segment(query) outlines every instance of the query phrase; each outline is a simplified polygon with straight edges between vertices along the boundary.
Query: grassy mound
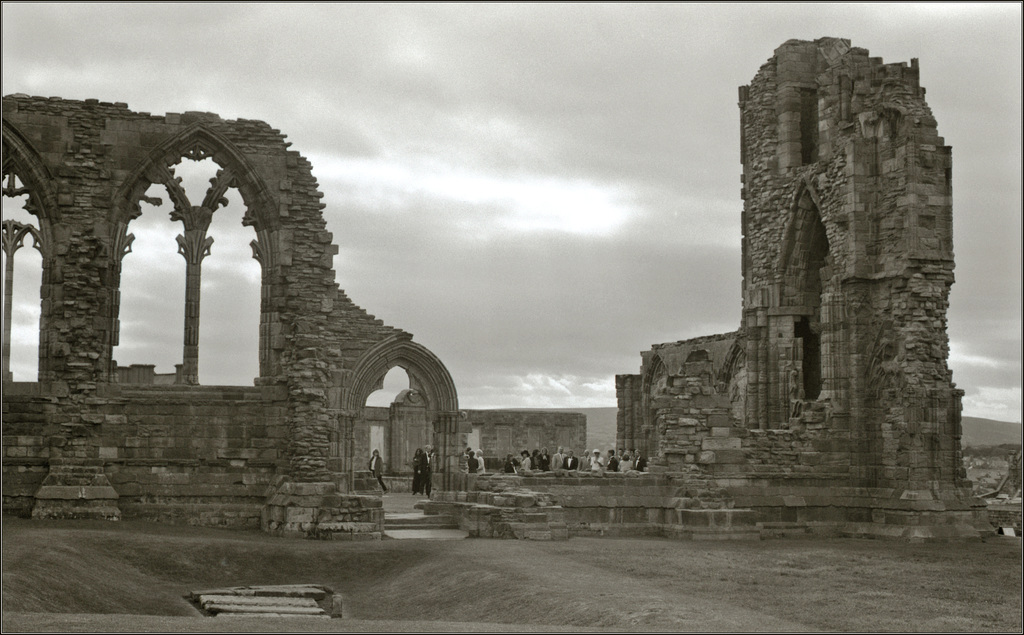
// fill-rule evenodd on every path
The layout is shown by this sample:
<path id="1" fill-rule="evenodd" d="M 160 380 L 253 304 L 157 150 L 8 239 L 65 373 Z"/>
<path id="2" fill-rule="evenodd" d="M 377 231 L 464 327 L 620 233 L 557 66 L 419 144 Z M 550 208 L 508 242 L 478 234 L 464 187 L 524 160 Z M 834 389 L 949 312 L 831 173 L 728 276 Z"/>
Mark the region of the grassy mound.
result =
<path id="1" fill-rule="evenodd" d="M 478 540 L 442 541 L 324 542 L 270 538 L 262 534 L 135 523 L 3 521 L 3 612 L 93 613 L 180 616 L 196 614 L 181 596 L 193 590 L 215 586 L 310 583 L 329 585 L 342 595 L 347 619 L 520 624 L 562 624 L 585 628 L 697 630 L 1016 631 L 1021 630 L 1021 542 L 1010 538 L 959 544 L 914 544 L 861 540 L 791 540 L 703 543 L 631 539 L 575 539 L 556 543 Z"/>

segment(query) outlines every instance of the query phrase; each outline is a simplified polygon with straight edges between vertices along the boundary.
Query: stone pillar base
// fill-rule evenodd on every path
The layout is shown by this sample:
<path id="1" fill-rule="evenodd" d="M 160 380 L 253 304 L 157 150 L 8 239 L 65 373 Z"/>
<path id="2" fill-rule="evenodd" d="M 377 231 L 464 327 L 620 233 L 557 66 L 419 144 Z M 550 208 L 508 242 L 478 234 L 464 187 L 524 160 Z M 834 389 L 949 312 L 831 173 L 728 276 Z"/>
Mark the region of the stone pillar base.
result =
<path id="1" fill-rule="evenodd" d="M 117 501 L 119 497 L 104 473 L 102 462 L 98 461 L 75 462 L 71 460 L 52 459 L 50 463 L 49 472 L 34 496 L 35 502 L 32 511 L 32 519 L 89 519 L 120 520 L 121 516 Z"/>
<path id="2" fill-rule="evenodd" d="M 361 495 L 374 495 L 379 496 L 381 492 L 380 486 L 370 470 L 356 470 L 354 473 L 354 480 L 352 488 L 353 493 Z"/>
<path id="3" fill-rule="evenodd" d="M 295 482 L 286 476 L 278 476 L 267 490 L 266 501 L 261 514 L 261 528 L 272 536 L 318 539 L 344 540 L 381 539 L 383 534 L 384 511 L 379 496 L 366 496 L 340 493 L 335 482 Z"/>

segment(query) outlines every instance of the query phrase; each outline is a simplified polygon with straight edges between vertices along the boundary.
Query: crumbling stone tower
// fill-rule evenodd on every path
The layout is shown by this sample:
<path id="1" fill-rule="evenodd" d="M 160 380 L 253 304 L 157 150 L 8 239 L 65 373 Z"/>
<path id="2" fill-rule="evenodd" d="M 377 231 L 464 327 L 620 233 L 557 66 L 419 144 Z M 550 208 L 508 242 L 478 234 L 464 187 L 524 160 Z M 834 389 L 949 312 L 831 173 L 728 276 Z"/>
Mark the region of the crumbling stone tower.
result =
<path id="1" fill-rule="evenodd" d="M 739 94 L 743 174 L 742 315 L 738 332 L 658 345 L 644 354 L 641 375 L 618 375 L 620 445 L 644 447 L 666 471 L 696 465 L 707 472 L 739 479 L 754 477 L 764 497 L 816 483 L 805 492 L 833 509 L 782 513 L 762 496 L 741 497 L 743 503 L 760 510 L 763 518 L 877 524 L 863 533 L 894 533 L 878 524 L 947 526 L 932 533 L 969 532 L 975 520 L 960 449 L 962 392 L 950 380 L 946 315 L 953 274 L 951 180 L 951 154 L 924 99 L 917 62 L 887 64 L 840 38 L 785 42 Z"/>
<path id="2" fill-rule="evenodd" d="M 852 474 L 878 486 L 927 491 L 956 484 L 964 478 L 959 445 L 961 391 L 955 390 L 947 364 L 946 312 L 953 275 L 951 180 L 951 150 L 939 135 L 919 82 L 917 59 L 907 64 L 883 64 L 863 49 L 851 49 L 848 40 L 827 38 L 813 42 L 787 41 L 740 94 L 743 177 L 743 310 L 747 379 L 744 419 L 750 427 L 782 428 L 803 407 L 823 410 L 836 429 L 850 429 Z"/>

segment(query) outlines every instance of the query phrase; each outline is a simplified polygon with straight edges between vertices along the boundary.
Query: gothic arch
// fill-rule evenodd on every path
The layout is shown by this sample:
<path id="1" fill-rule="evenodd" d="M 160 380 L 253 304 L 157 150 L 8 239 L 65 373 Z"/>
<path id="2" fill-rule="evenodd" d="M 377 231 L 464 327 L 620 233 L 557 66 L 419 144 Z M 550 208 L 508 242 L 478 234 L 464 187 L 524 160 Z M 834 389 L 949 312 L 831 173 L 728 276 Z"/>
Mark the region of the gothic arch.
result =
<path id="1" fill-rule="evenodd" d="M 791 201 L 789 217 L 784 235 L 780 253 L 778 266 L 776 270 L 780 272 L 788 272 L 793 263 L 793 259 L 811 242 L 812 234 L 819 224 L 826 239 L 820 212 L 821 207 L 818 193 L 809 179 L 805 177 L 800 182 Z"/>
<path id="2" fill-rule="evenodd" d="M 2 169 L 4 178 L 12 173 L 16 174 L 28 191 L 30 202 L 26 209 L 40 220 L 40 226 L 44 240 L 49 240 L 49 224 L 60 221 L 60 213 L 52 183 L 52 176 L 30 142 L 12 125 L 5 118 L 2 123 L 3 163 Z"/>
<path id="3" fill-rule="evenodd" d="M 279 245 L 274 236 L 278 220 L 275 201 L 262 177 L 246 156 L 234 143 L 203 122 L 197 122 L 159 143 L 128 176 L 113 195 L 111 207 L 111 242 L 115 273 L 119 281 L 121 258 L 130 251 L 134 236 L 128 233 L 128 223 L 141 214 L 140 202 L 154 182 L 165 186 L 172 204 L 171 218 L 184 224 L 184 235 L 178 237 L 179 251 L 186 259 L 188 276 L 195 279 L 192 292 L 186 286 L 185 352 L 181 379 L 186 383 L 198 383 L 199 310 L 198 265 L 209 252 L 210 239 L 205 234 L 214 210 L 226 203 L 225 193 L 233 186 L 240 192 L 245 208 L 242 224 L 253 228 L 258 236 L 250 244 L 262 270 L 265 298 L 268 277 L 277 261 L 276 252 Z M 200 161 L 209 158 L 220 167 L 200 206 L 192 205 L 170 168 L 185 159 Z M 260 376 L 269 374 L 274 355 L 268 351 L 269 341 L 263 334 L 262 322 L 267 322 L 266 306 L 262 306 L 259 344 Z M 112 292 L 114 310 L 111 343 L 115 347 L 120 341 L 119 326 L 120 283 Z M 195 316 L 190 324 L 190 314 Z"/>
<path id="4" fill-rule="evenodd" d="M 342 410 L 358 412 L 364 405 L 370 393 L 382 387 L 384 377 L 390 369 L 397 366 L 403 368 L 409 376 L 411 388 L 426 396 L 428 409 L 438 413 L 452 413 L 458 411 L 458 400 L 453 380 L 442 362 L 426 348 L 411 340 L 411 335 L 403 333 L 388 338 L 373 346 L 362 355 L 353 368 L 350 385 L 342 392 Z"/>
<path id="5" fill-rule="evenodd" d="M 199 160 L 210 158 L 222 168 L 224 189 L 229 184 L 237 187 L 246 208 L 243 224 L 254 228 L 258 232 L 277 227 L 276 205 L 265 182 L 244 154 L 230 141 L 202 122 L 191 125 L 176 136 L 170 137 L 151 151 L 147 158 L 132 171 L 114 194 L 111 209 L 113 225 L 121 224 L 126 225 L 140 214 L 139 202 L 152 183 L 165 183 L 167 167 L 178 163 L 184 158 Z"/>
<path id="6" fill-rule="evenodd" d="M 819 198 L 811 183 L 805 178 L 797 188 L 780 255 L 779 270 L 781 277 L 780 305 L 800 309 L 794 313 L 792 338 L 798 343 L 798 356 L 793 360 L 797 365 L 800 379 L 789 387 L 789 401 L 815 400 L 824 396 L 830 396 L 834 386 L 825 387 L 828 372 L 824 368 L 833 362 L 836 324 L 830 322 L 836 318 L 824 307 L 836 284 L 836 270 L 831 246 L 821 214 Z"/>
<path id="7" fill-rule="evenodd" d="M 47 378 L 52 368 L 48 354 L 52 305 L 43 299 L 53 297 L 52 287 L 54 242 L 53 226 L 60 222 L 61 217 L 51 173 L 34 147 L 15 126 L 3 118 L 2 125 L 2 144 L 3 148 L 2 171 L 4 194 L 14 196 L 29 195 L 24 209 L 37 218 L 38 228 L 25 226 L 15 231 L 14 225 L 5 226 L 5 237 L 12 240 L 5 250 L 11 258 L 23 239 L 30 236 L 41 257 L 39 340 L 37 375 L 39 379 Z M 9 362 L 9 322 L 5 327 L 5 369 Z M 15 175 L 22 183 L 23 188 L 14 188 L 12 178 L 9 189 L 7 179 Z"/>
<path id="8" fill-rule="evenodd" d="M 659 377 L 664 376 L 667 378 L 667 367 L 659 354 L 655 351 L 649 364 L 645 364 L 641 378 L 641 408 L 644 427 L 652 427 L 654 424 L 654 419 L 652 407 L 652 399 L 656 383 Z"/>

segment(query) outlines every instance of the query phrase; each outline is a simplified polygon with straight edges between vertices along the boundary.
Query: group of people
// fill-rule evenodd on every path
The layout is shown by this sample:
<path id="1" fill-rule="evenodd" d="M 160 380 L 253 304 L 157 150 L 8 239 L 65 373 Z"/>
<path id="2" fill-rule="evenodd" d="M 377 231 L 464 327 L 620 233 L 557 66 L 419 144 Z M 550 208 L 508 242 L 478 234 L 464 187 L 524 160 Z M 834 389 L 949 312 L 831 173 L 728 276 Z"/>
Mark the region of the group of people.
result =
<path id="1" fill-rule="evenodd" d="M 563 470 L 572 471 L 609 472 L 646 471 L 648 459 L 635 449 L 628 451 L 621 451 L 617 457 L 615 449 L 608 450 L 607 457 L 603 457 L 600 450 L 594 450 L 590 456 L 586 454 L 582 457 L 576 457 L 573 450 L 564 450 L 560 446 L 555 454 L 549 454 L 547 448 L 534 450 L 531 454 L 528 450 L 522 450 L 518 457 L 512 454 L 507 454 L 502 470 L 506 473 L 518 473 L 522 471 L 554 471 Z"/>
<path id="2" fill-rule="evenodd" d="M 432 475 L 437 456 L 432 447 L 428 445 L 425 449 L 421 448 L 416 448 L 412 461 L 413 472 L 412 493 L 430 496 L 432 489 Z M 379 450 L 374 449 L 367 468 L 377 480 L 383 493 L 387 493 L 388 489 L 383 479 L 384 465 Z"/>
<path id="3" fill-rule="evenodd" d="M 613 472 L 646 471 L 648 459 L 635 449 L 629 451 L 609 449 L 606 456 L 596 449 L 582 457 L 576 457 L 572 449 L 564 450 L 560 446 L 554 454 L 549 454 L 547 448 L 535 449 L 532 453 L 525 449 L 518 456 L 507 454 L 501 471 L 505 473 L 519 473 L 523 471 L 588 471 L 594 473 Z M 417 448 L 412 461 L 413 472 L 412 493 L 430 496 L 432 488 L 432 475 L 437 456 L 431 445 L 424 448 Z M 467 447 L 463 453 L 463 471 L 473 474 L 486 473 L 483 451 Z M 380 485 L 385 494 L 388 490 L 383 479 L 383 461 L 378 450 L 373 450 L 368 468 Z"/>
<path id="4" fill-rule="evenodd" d="M 472 474 L 485 473 L 486 470 L 483 452 L 480 448 L 474 451 L 471 447 L 467 447 L 463 453 L 462 471 Z"/>

